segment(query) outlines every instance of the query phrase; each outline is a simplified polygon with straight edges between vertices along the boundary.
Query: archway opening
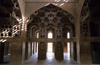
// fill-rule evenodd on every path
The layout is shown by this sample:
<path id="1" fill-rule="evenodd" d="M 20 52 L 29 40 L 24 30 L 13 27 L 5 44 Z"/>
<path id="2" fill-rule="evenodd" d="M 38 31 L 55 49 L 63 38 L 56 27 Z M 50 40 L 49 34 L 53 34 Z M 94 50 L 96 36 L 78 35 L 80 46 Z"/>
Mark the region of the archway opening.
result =
<path id="1" fill-rule="evenodd" d="M 55 10 L 58 10 L 58 11 L 55 12 L 59 14 L 53 14 L 54 12 L 53 10 L 55 7 L 53 7 L 50 5 L 50 8 L 47 7 L 44 7 L 35 12 L 38 12 L 38 13 L 41 12 L 42 9 L 46 15 L 49 12 L 52 13 L 53 15 L 50 14 L 50 15 L 49 14 L 44 16 L 45 15 L 41 16 L 41 15 L 35 15 L 38 16 L 40 19 L 43 18 L 44 21 L 40 21 L 39 23 L 38 21 L 33 21 L 29 25 L 30 28 L 34 23 L 35 25 L 39 25 L 36 30 L 38 30 L 39 34 L 37 33 L 37 38 L 38 38 L 38 35 L 41 39 L 37 39 L 40 40 L 44 38 L 46 40 L 48 40 L 43 42 L 43 44 L 41 46 L 39 42 L 39 52 L 40 52 L 40 54 L 38 53 L 38 58 L 43 58 L 44 59 L 45 57 L 48 57 L 46 59 L 49 59 L 50 60 L 50 59 L 54 59 L 54 57 L 55 57 L 56 60 L 56 57 L 59 57 L 60 58 L 60 56 L 62 56 L 63 57 L 62 55 L 63 55 L 63 46 L 62 45 L 63 42 L 66 42 L 67 45 L 68 47 L 66 49 L 67 49 L 67 53 L 69 52 L 69 54 L 67 54 L 67 57 L 69 57 L 70 54 L 70 51 L 69 50 L 70 50 L 70 43 L 69 44 L 67 44 L 68 43 L 68 41 L 61 41 L 59 42 L 59 40 L 61 38 L 63 39 L 63 38 L 69 39 L 70 38 L 70 32 L 72 37 L 72 31 L 74 33 L 72 29 L 73 28 L 72 25 L 70 24 L 71 23 L 69 19 L 69 17 L 67 17 L 65 14 L 62 15 L 63 12 L 62 12 L 62 9 L 61 8 Z M 58 13 L 59 10 L 61 10 L 62 13 Z M 57 20 L 57 18 L 59 18 L 59 17 L 62 19 Z M 71 16 L 70 12 L 68 16 Z M 68 13 L 68 12 L 65 11 L 65 13 Z M 47 18 L 45 18 L 45 16 L 47 16 Z M 64 25 L 61 25 L 61 24 L 64 24 Z M 54 39 L 57 39 L 57 40 L 54 40 Z M 40 47 L 41 47 L 41 50 L 40 50 Z M 33 18 L 32 16 L 31 18 Z M 44 18 L 46 19 L 44 20 Z M 35 20 L 37 20 L 36 18 Z M 58 44 L 56 45 L 56 43 Z M 57 52 L 59 52 L 58 54 Z M 61 53 L 61 55 L 59 53 Z M 54 56 L 54 54 L 56 55 Z M 64 19 L 63 16 L 64 16 Z M 57 16 L 57 15 L 59 15 Z M 55 17 L 56 16 L 56 18 Z M 45 24 L 47 24 L 45 25 Z M 42 37 L 42 36 L 44 36 Z M 56 51 L 58 51 L 56 52 Z M 41 53 L 41 52 L 43 52 Z M 42 54 L 44 54 L 42 55 Z M 48 56 L 48 55 L 50 55 Z M 53 8 L 53 9 L 52 9 Z M 52 10 L 51 9 L 52 9 Z M 43 18 L 44 17 L 44 18 Z M 56 22 L 56 23 L 55 23 Z M 34 31 L 33 31 L 34 32 Z M 35 35 L 36 35 L 36 34 Z M 54 39 L 53 39 L 54 38 Z M 58 39 L 59 38 L 59 39 Z M 43 45 L 43 46 L 42 46 Z M 38 49 L 38 48 L 37 49 Z M 61 51 L 61 52 L 60 52 Z M 53 53 L 54 52 L 54 53 Z M 48 54 L 49 53 L 49 54 Z M 57 54 L 56 54 L 57 53 Z M 57 55 L 58 55 L 58 56 Z M 58 59 L 58 58 L 57 58 Z"/>
<path id="2" fill-rule="evenodd" d="M 54 56 L 53 49 L 53 42 L 48 42 L 47 45 L 47 59 L 51 60 L 51 58 L 52 60 Z"/>
<path id="3" fill-rule="evenodd" d="M 67 33 L 67 37 L 69 40 L 70 36 L 70 33 L 68 31 Z"/>
<path id="4" fill-rule="evenodd" d="M 67 42 L 67 49 L 68 47 L 67 51 L 69 51 L 67 53 L 69 58 L 70 56 L 70 44 L 71 43 Z"/>
<path id="5" fill-rule="evenodd" d="M 39 38 L 39 33 L 37 31 L 37 38 Z"/>
<path id="6" fill-rule="evenodd" d="M 48 38 L 53 38 L 53 36 L 52 32 L 49 32 L 48 34 Z"/>
<path id="7" fill-rule="evenodd" d="M 65 42 L 63 48 L 64 46 L 64 58 L 65 60 L 69 59 L 70 61 L 70 42 Z M 67 34 L 67 39 L 70 39 L 70 32 L 65 33 Z"/>
<path id="8" fill-rule="evenodd" d="M 47 51 L 48 53 L 52 53 L 53 51 L 53 44 L 54 43 L 50 42 L 47 44 Z"/>

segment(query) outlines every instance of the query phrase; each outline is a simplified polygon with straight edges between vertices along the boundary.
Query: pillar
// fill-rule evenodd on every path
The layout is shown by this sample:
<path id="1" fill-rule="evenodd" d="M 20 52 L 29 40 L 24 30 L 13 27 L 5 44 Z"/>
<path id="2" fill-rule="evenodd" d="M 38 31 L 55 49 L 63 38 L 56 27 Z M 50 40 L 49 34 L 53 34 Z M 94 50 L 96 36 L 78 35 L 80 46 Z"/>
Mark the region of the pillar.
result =
<path id="1" fill-rule="evenodd" d="M 37 47 L 36 42 L 33 42 L 34 49 L 33 52 L 36 53 L 37 51 Z"/>
<path id="2" fill-rule="evenodd" d="M 58 60 L 62 60 L 63 58 L 63 46 L 62 42 L 58 42 L 56 43 L 55 54 L 55 58 Z"/>
<path id="3" fill-rule="evenodd" d="M 30 58 L 32 55 L 32 42 L 30 42 Z"/>
<path id="4" fill-rule="evenodd" d="M 11 43 L 9 43 L 8 54 L 11 54 Z"/>
<path id="5" fill-rule="evenodd" d="M 73 60 L 77 61 L 77 51 L 76 46 L 76 42 L 71 42 L 70 45 L 70 55 Z"/>
<path id="6" fill-rule="evenodd" d="M 53 53 L 55 53 L 55 42 L 53 42 Z"/>
<path id="7" fill-rule="evenodd" d="M 34 42 L 32 42 L 32 54 L 34 54 Z"/>
<path id="8" fill-rule="evenodd" d="M 74 42 L 71 42 L 70 45 L 70 56 L 73 60 L 74 58 Z"/>
<path id="9" fill-rule="evenodd" d="M 6 42 L 5 44 L 4 51 L 4 55 L 8 55 L 9 43 Z"/>
<path id="10" fill-rule="evenodd" d="M 39 42 L 38 45 L 38 59 L 46 59 L 46 46 L 45 42 Z"/>
<path id="11" fill-rule="evenodd" d="M 35 42 L 35 52 L 37 53 L 38 52 L 37 47 L 37 42 Z"/>
<path id="12" fill-rule="evenodd" d="M 24 60 L 25 48 L 25 43 L 21 42 L 15 42 L 11 43 L 11 54 L 10 63 L 13 64 L 22 64 Z"/>
<path id="13" fill-rule="evenodd" d="M 25 53 L 25 60 L 26 60 L 30 58 L 30 42 L 26 42 Z"/>
<path id="14" fill-rule="evenodd" d="M 0 63 L 2 63 L 4 58 L 3 59 L 4 55 L 4 47 L 5 43 L 0 43 Z"/>
<path id="15" fill-rule="evenodd" d="M 91 54 L 92 56 L 91 51 L 91 47 L 90 42 L 88 38 L 82 38 L 84 39 L 80 39 L 80 46 L 79 51 L 80 49 L 79 55 L 76 56 L 79 56 L 80 62 L 78 63 L 83 64 L 92 64 L 92 60 L 91 56 L 92 58 Z"/>

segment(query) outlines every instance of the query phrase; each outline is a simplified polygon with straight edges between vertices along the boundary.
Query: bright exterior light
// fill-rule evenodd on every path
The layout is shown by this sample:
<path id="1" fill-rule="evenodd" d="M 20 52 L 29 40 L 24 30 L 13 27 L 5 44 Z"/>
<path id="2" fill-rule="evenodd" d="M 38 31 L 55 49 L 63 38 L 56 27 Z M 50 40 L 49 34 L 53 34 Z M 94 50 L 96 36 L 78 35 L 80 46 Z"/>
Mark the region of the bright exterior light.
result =
<path id="1" fill-rule="evenodd" d="M 48 34 L 48 38 L 53 38 L 53 36 L 52 32 L 49 32 Z"/>
<path id="2" fill-rule="evenodd" d="M 67 45 L 68 49 L 68 57 L 70 57 L 70 43 L 68 41 Z"/>
<path id="3" fill-rule="evenodd" d="M 54 59 L 53 58 L 53 43 L 51 42 L 50 41 L 47 45 L 47 56 L 48 60 Z"/>
<path id="4" fill-rule="evenodd" d="M 0 42 L 6 42 L 8 40 L 6 39 L 0 39 Z"/>
<path id="5" fill-rule="evenodd" d="M 67 36 L 68 40 L 70 37 L 70 33 L 68 31 Z"/>
<path id="6" fill-rule="evenodd" d="M 39 33 L 37 33 L 37 38 L 39 38 Z"/>
<path id="7" fill-rule="evenodd" d="M 48 52 L 52 52 L 52 45 L 53 47 L 52 43 L 48 43 Z"/>

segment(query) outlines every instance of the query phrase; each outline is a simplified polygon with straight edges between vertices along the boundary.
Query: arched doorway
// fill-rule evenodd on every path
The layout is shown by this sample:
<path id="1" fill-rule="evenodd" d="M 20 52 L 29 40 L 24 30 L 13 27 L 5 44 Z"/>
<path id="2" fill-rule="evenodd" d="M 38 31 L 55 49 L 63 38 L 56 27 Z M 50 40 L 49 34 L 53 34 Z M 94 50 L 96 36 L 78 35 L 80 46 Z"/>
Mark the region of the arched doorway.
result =
<path id="1" fill-rule="evenodd" d="M 74 37 L 75 35 L 75 25 L 71 22 L 69 18 L 70 16 L 73 17 L 71 14 L 60 8 L 55 6 L 56 5 L 51 4 L 49 5 L 44 7 L 36 11 L 35 13 L 38 13 L 36 14 L 37 15 L 31 14 L 35 16 L 33 17 L 31 17 L 31 21 L 28 25 L 27 27 L 28 29 L 28 34 L 26 35 L 30 35 L 27 37 L 31 37 L 30 28 L 34 25 L 36 24 L 38 27 L 37 26 L 38 33 L 36 34 L 39 34 L 39 39 L 36 41 L 39 41 L 38 50 L 39 54 L 38 52 L 38 58 L 40 57 L 42 59 L 46 59 L 46 54 L 48 51 L 49 46 L 48 48 L 49 43 L 51 46 L 50 46 L 52 49 L 53 54 L 54 52 L 54 57 L 56 57 L 56 59 L 63 59 L 64 57 L 63 50 L 64 52 L 63 45 L 63 39 L 71 39 L 69 38 L 71 37 L 69 36 Z M 69 46 L 70 47 L 68 43 L 68 50 L 69 48 L 70 50 Z M 66 45 L 67 43 L 69 41 L 66 41 Z M 71 52 L 69 50 L 67 51 Z M 70 36 L 68 35 L 70 34 Z M 33 35 L 33 32 L 32 33 Z M 44 56 L 41 56 L 42 55 Z"/>

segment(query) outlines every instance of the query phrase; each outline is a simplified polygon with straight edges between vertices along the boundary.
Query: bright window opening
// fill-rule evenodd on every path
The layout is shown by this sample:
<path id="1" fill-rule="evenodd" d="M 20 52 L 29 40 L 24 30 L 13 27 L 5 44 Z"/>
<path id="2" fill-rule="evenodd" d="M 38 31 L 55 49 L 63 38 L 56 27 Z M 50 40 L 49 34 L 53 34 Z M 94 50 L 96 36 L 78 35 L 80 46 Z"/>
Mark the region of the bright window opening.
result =
<path id="1" fill-rule="evenodd" d="M 70 43 L 68 41 L 67 46 L 68 50 L 67 48 L 68 53 L 68 57 L 70 57 Z"/>
<path id="2" fill-rule="evenodd" d="M 39 38 L 39 33 L 37 33 L 37 38 Z"/>
<path id="3" fill-rule="evenodd" d="M 53 51 L 53 43 L 51 42 L 50 41 L 47 45 L 47 59 L 49 60 L 53 59 L 53 54 L 54 56 Z"/>
<path id="4" fill-rule="evenodd" d="M 68 31 L 67 36 L 68 40 L 70 37 L 70 33 Z"/>
<path id="5" fill-rule="evenodd" d="M 53 36 L 52 32 L 49 32 L 48 34 L 48 38 L 53 38 Z"/>
<path id="6" fill-rule="evenodd" d="M 48 51 L 46 52 L 52 52 L 53 48 L 53 43 L 51 42 L 49 42 L 47 48 L 48 46 Z"/>

